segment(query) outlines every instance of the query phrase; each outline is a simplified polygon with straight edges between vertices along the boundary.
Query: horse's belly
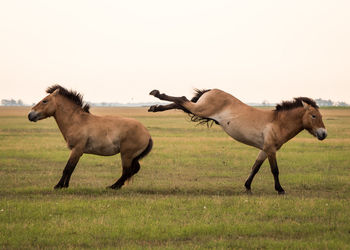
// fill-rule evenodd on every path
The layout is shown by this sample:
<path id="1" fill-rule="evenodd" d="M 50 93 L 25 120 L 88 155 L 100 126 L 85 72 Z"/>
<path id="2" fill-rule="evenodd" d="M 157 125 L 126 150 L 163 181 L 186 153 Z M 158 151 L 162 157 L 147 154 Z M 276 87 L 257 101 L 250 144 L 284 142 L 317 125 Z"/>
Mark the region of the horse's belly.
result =
<path id="1" fill-rule="evenodd" d="M 83 153 L 92 154 L 104 156 L 111 156 L 119 153 L 121 151 L 119 150 L 108 148 L 108 149 L 101 147 L 103 148 L 96 148 L 91 150 L 87 150 L 87 151 Z"/>
<path id="2" fill-rule="evenodd" d="M 111 156 L 119 153 L 120 151 L 120 147 L 118 142 L 112 142 L 108 141 L 100 142 L 88 141 L 88 142 L 85 148 L 84 153 L 90 154 L 94 154 L 104 156 Z"/>
<path id="3" fill-rule="evenodd" d="M 256 147 L 260 149 L 262 149 L 264 141 L 264 140 L 263 136 L 261 132 L 253 128 L 231 120 L 232 121 L 227 121 L 222 125 L 221 125 L 225 132 L 230 136 L 236 140 L 245 144 Z"/>
<path id="4" fill-rule="evenodd" d="M 220 112 L 210 117 L 218 122 L 222 127 L 227 134 L 236 140 L 245 144 L 256 147 L 262 149 L 264 145 L 264 131 L 265 125 L 264 120 L 261 119 L 266 116 L 262 116 L 260 111 L 256 111 L 249 107 L 240 105 L 235 107 L 231 106 L 231 107 Z"/>
<path id="5" fill-rule="evenodd" d="M 99 155 L 104 156 L 111 156 L 119 153 L 120 151 L 119 149 L 115 148 L 110 148 L 100 147 L 98 148 L 94 148 L 85 150 L 84 153 L 91 154 Z"/>
<path id="6" fill-rule="evenodd" d="M 256 140 L 256 137 L 252 137 L 245 135 L 237 133 L 228 133 L 231 137 L 240 142 L 248 145 L 253 146 L 257 148 L 262 149 L 263 143 L 258 140 Z"/>

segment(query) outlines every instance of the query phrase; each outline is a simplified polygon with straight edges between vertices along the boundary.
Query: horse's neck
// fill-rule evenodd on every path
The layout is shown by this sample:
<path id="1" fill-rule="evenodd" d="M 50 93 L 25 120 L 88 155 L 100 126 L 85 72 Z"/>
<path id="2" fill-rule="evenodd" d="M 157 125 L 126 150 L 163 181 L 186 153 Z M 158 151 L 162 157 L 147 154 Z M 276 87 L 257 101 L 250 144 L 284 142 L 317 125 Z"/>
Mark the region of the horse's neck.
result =
<path id="1" fill-rule="evenodd" d="M 281 139 L 282 137 L 285 143 L 287 141 L 294 137 L 303 130 L 303 125 L 302 120 L 304 112 L 301 108 L 297 108 L 299 109 L 294 109 L 286 111 L 281 111 L 284 113 L 279 114 L 278 123 L 280 128 L 281 134 Z"/>
<path id="2" fill-rule="evenodd" d="M 75 125 L 75 127 L 77 126 L 77 122 L 79 122 L 79 119 L 76 113 L 79 112 L 77 108 L 78 107 L 70 106 L 58 106 L 54 115 L 54 117 L 59 128 L 62 134 L 67 142 L 69 134 L 69 130 L 70 132 Z"/>

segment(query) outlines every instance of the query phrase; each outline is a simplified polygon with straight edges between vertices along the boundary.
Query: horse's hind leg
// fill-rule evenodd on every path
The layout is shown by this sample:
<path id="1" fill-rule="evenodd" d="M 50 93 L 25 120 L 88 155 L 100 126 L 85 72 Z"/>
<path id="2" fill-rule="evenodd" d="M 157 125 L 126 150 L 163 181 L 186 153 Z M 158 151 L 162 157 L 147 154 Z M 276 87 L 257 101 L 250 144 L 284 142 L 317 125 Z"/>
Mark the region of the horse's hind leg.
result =
<path id="1" fill-rule="evenodd" d="M 130 135 L 127 142 L 125 142 L 121 145 L 121 149 L 122 171 L 122 176 L 112 185 L 108 188 L 117 189 L 122 187 L 127 180 L 137 173 L 140 169 L 140 165 L 138 161 L 147 155 L 151 151 L 153 144 L 153 142 L 148 133 L 141 134 L 135 133 L 130 133 Z M 140 153 L 141 149 L 143 151 Z"/>
<path id="2" fill-rule="evenodd" d="M 123 169 L 122 172 L 122 176 L 112 185 L 108 188 L 117 189 L 119 189 L 124 185 L 125 181 L 129 179 L 135 174 L 139 171 L 140 167 L 138 160 L 134 159 L 133 160 L 125 159 L 125 157 L 122 157 L 122 165 Z"/>
<path id="3" fill-rule="evenodd" d="M 163 93 L 161 94 L 158 90 L 154 90 L 150 92 L 150 95 L 152 95 L 156 97 L 161 100 L 169 101 L 175 103 L 165 106 L 166 108 L 173 107 L 174 109 L 175 105 L 179 106 L 177 108 L 182 110 L 187 113 L 191 113 L 197 116 L 201 117 L 205 117 L 209 118 L 214 112 L 215 114 L 215 107 L 212 107 L 204 103 L 204 106 L 203 104 L 199 104 L 199 102 L 193 102 L 188 100 L 185 96 L 179 97 L 177 97 L 169 96 Z M 157 112 L 157 108 L 152 108 L 151 106 L 150 111 Z M 156 111 L 151 110 L 151 109 L 155 109 Z M 168 109 L 163 109 L 166 110 Z M 159 110 L 162 111 L 164 110 Z"/>
<path id="4" fill-rule="evenodd" d="M 149 108 L 148 112 L 158 112 L 174 109 L 182 109 L 183 111 L 183 108 L 177 104 L 175 103 L 170 103 L 172 104 L 164 105 L 154 105 Z"/>
<path id="5" fill-rule="evenodd" d="M 152 95 L 161 100 L 173 102 L 180 105 L 180 107 L 183 102 L 189 101 L 185 96 L 179 97 L 175 97 L 169 96 L 163 93 L 164 94 L 159 94 L 161 93 L 157 90 L 154 90 L 150 92 L 150 95 Z"/>

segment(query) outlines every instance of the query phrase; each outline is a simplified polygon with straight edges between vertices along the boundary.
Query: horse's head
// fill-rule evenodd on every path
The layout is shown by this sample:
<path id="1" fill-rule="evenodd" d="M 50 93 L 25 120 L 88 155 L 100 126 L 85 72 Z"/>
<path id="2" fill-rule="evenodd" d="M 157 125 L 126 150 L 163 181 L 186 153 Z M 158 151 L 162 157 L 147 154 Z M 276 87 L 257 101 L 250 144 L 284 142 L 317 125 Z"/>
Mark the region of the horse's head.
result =
<path id="1" fill-rule="evenodd" d="M 327 131 L 324 125 L 322 118 L 322 116 L 319 111 L 318 108 L 315 108 L 308 104 L 304 102 L 302 102 L 303 106 L 305 110 L 305 115 L 304 113 L 302 121 L 303 123 L 303 127 L 311 134 L 318 138 L 320 140 L 324 140 L 327 136 Z"/>
<path id="2" fill-rule="evenodd" d="M 32 108 L 28 115 L 28 119 L 33 122 L 35 122 L 39 120 L 41 120 L 54 115 L 56 110 L 56 97 L 60 89 L 56 89 L 54 92 L 44 98 Z"/>

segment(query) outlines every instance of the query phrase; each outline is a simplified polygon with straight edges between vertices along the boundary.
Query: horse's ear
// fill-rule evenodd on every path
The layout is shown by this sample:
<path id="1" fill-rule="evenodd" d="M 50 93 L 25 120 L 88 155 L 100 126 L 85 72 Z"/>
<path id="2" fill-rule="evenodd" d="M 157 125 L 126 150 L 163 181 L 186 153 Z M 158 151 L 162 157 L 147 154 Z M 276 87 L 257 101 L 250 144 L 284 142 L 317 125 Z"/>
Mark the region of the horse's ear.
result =
<path id="1" fill-rule="evenodd" d="M 310 108 L 310 105 L 303 101 L 302 100 L 303 107 L 307 110 Z"/>
<path id="2" fill-rule="evenodd" d="M 59 93 L 59 89 L 57 89 L 51 94 L 54 96 L 55 96 Z"/>

